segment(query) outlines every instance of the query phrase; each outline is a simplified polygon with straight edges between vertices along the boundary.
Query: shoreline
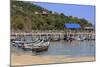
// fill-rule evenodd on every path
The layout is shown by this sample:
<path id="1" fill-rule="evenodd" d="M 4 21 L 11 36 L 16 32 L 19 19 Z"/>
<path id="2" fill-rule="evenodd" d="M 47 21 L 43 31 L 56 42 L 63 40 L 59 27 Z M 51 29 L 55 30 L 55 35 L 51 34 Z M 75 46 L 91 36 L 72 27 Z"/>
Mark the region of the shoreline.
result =
<path id="1" fill-rule="evenodd" d="M 54 56 L 38 56 L 34 55 L 36 56 L 32 55 L 19 55 L 21 56 L 12 54 L 11 57 L 11 66 L 15 66 L 26 65 L 34 65 L 47 64 L 51 64 L 64 63 L 72 63 L 76 62 L 74 63 L 79 62 L 88 62 L 95 61 L 95 57 L 94 56 L 90 56 L 76 57 L 66 57 L 62 55 Z"/>

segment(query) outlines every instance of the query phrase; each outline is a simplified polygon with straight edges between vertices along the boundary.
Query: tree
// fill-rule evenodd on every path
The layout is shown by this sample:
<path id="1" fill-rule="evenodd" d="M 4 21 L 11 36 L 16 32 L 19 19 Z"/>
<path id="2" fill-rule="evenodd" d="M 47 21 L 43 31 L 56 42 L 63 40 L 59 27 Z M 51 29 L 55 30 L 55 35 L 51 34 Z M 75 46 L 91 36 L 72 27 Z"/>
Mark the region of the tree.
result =
<path id="1" fill-rule="evenodd" d="M 63 30 L 64 26 L 65 23 L 69 23 L 70 22 L 74 23 L 78 23 L 82 26 L 84 27 L 85 26 L 92 26 L 92 24 L 87 21 L 88 20 L 82 18 L 82 19 L 76 17 L 70 16 L 65 16 L 64 13 L 60 13 L 60 14 L 56 12 L 51 13 L 53 12 L 42 7 L 29 2 L 17 1 L 11 1 L 11 28 L 16 31 L 18 30 L 25 31 L 40 30 Z M 43 15 L 40 13 L 44 11 L 45 11 L 49 14 L 47 15 Z M 40 14 L 34 14 L 34 12 L 38 12 Z M 21 8 L 22 8 L 22 10 L 18 9 Z M 17 7 L 12 7 L 15 6 Z"/>
<path id="2" fill-rule="evenodd" d="M 87 20 L 83 18 L 81 19 L 80 20 L 81 23 L 80 23 L 82 27 L 91 26 L 93 25 L 87 21 Z"/>

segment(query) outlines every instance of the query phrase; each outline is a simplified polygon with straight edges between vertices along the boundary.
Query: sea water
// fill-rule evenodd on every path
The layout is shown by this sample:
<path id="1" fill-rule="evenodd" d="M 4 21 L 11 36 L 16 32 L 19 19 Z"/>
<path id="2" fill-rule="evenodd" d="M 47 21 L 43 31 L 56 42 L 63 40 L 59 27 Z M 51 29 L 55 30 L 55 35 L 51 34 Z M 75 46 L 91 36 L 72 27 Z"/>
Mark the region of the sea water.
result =
<path id="1" fill-rule="evenodd" d="M 83 41 L 75 41 L 69 42 L 62 40 L 60 41 L 51 41 L 50 43 L 50 47 L 49 45 L 48 51 L 45 51 L 37 53 L 38 56 L 56 56 L 61 55 L 69 57 L 73 57 L 88 56 L 95 56 L 95 41 L 94 40 L 88 41 L 87 40 Z M 23 54 L 25 54 L 32 55 L 32 51 L 24 51 L 20 48 L 12 46 L 11 47 L 11 53 L 14 54 L 20 54 L 18 55 Z M 28 40 L 32 40 L 30 39 L 28 38 Z"/>

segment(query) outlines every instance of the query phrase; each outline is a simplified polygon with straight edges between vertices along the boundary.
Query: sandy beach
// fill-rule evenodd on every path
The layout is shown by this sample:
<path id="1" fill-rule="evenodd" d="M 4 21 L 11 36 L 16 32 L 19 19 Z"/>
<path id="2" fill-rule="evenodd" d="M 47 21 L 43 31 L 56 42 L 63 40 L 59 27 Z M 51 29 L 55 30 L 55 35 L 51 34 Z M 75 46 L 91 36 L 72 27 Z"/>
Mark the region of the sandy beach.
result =
<path id="1" fill-rule="evenodd" d="M 26 65 L 32 65 L 47 64 L 51 64 L 64 63 L 83 62 L 95 61 L 95 46 L 93 41 L 89 41 L 88 43 L 88 41 L 80 42 L 81 43 L 77 42 L 74 42 L 70 44 L 70 43 L 63 42 L 59 41 L 61 42 L 51 42 L 51 44 L 48 50 L 49 51 L 37 53 L 37 55 L 33 55 L 35 54 L 30 51 L 23 51 L 23 50 L 18 48 L 12 47 L 11 60 L 11 66 L 15 66 Z"/>
<path id="2" fill-rule="evenodd" d="M 11 66 L 15 66 L 24 65 L 31 65 L 44 64 L 50 64 L 54 63 L 52 64 L 57 63 L 63 63 L 76 62 L 82 62 L 87 61 L 85 62 L 91 61 L 95 61 L 95 57 L 90 56 L 86 57 L 67 57 L 59 55 L 60 56 L 41 56 L 27 55 L 17 55 L 13 54 L 11 57 Z"/>

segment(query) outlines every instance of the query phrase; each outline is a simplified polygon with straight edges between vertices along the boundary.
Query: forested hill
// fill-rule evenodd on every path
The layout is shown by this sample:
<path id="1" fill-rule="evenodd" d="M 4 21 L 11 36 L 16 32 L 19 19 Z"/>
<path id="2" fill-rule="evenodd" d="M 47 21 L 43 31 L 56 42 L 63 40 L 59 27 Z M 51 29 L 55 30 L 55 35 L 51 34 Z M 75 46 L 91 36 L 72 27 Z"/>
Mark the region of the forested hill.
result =
<path id="1" fill-rule="evenodd" d="M 15 1 L 11 1 L 11 30 L 16 31 L 20 31 L 18 30 L 22 31 L 26 31 L 39 30 L 63 30 L 64 28 L 64 24 L 67 23 L 71 22 L 78 23 L 83 27 L 86 26 L 92 26 L 92 24 L 91 24 L 85 19 L 83 19 L 71 16 L 65 16 L 63 13 L 59 14 L 57 12 L 53 12 L 39 6 L 31 3 L 31 2 Z"/>

